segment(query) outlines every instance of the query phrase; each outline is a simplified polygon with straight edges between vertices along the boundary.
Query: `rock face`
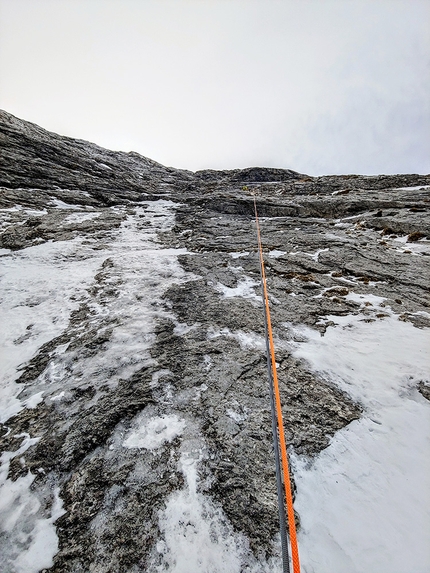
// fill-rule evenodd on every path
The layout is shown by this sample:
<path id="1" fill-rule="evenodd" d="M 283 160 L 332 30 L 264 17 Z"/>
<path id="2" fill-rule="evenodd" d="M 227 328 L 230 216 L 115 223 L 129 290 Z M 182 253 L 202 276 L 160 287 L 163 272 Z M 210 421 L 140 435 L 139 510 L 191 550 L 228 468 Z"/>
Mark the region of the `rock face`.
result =
<path id="1" fill-rule="evenodd" d="M 58 535 L 58 544 L 35 571 L 104 573 L 167 570 L 174 566 L 170 512 L 177 511 L 178 532 L 185 538 L 198 521 L 190 508 L 197 506 L 214 525 L 206 541 L 233 539 L 249 567 L 265 562 L 276 550 L 277 514 L 262 310 L 253 208 L 254 193 L 261 220 L 287 440 L 297 454 L 311 458 L 327 447 L 334 433 L 362 415 L 362 406 L 290 351 L 301 335 L 296 325 L 307 325 L 324 333 L 331 323 L 326 317 L 361 314 L 364 321 L 384 321 L 386 306 L 417 328 L 429 327 L 429 175 L 311 177 L 288 170 L 257 168 L 229 171 L 190 172 L 167 168 L 138 154 L 107 151 L 87 142 L 61 137 L 0 111 L 1 167 L 0 171 L 1 247 L 4 280 L 3 305 L 7 321 L 5 344 L 9 355 L 3 376 L 5 408 L 2 412 L 1 446 L 6 455 L 2 468 L 9 493 L 31 483 L 28 495 L 14 498 L 24 509 L 18 517 L 11 504 L 3 545 L 7 572 L 17 571 L 36 545 L 36 529 L 43 520 Z M 384 303 L 362 305 L 358 297 L 375 293 Z M 428 383 L 421 380 L 418 390 L 428 399 Z"/>

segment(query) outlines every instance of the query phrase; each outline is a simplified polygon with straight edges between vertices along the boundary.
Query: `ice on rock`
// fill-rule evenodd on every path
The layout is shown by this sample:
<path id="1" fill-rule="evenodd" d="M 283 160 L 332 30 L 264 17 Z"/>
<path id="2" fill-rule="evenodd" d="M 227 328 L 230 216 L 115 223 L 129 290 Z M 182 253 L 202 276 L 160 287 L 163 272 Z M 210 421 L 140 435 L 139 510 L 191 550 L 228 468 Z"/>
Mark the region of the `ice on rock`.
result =
<path id="1" fill-rule="evenodd" d="M 155 304 L 163 292 L 171 284 L 183 280 L 184 272 L 177 261 L 178 254 L 185 253 L 185 249 L 163 249 L 159 242 L 158 233 L 168 231 L 174 222 L 173 202 L 160 200 L 138 208 L 128 216 L 120 228 L 113 231 L 108 245 L 94 251 L 90 242 L 85 242 L 81 237 L 67 241 L 49 242 L 7 254 L 3 257 L 0 275 L 2 281 L 1 322 L 8 327 L 2 329 L 0 339 L 0 356 L 2 363 L 0 422 L 4 422 L 24 408 L 35 408 L 47 397 L 57 407 L 84 373 L 95 385 L 99 380 L 114 383 L 121 377 L 127 377 L 151 360 L 147 349 L 152 345 L 155 320 L 165 312 Z M 14 481 L 7 478 L 11 459 L 22 456 L 28 448 L 37 443 L 39 439 L 27 437 L 18 451 L 3 453 L 0 475 L 0 522 L 2 559 L 7 573 L 36 573 L 53 565 L 53 558 L 58 551 L 58 539 L 54 523 L 63 512 L 58 489 L 38 486 L 33 492 L 35 476 L 30 472 Z M 51 359 L 44 371 L 28 388 L 15 382 L 23 366 L 37 353 L 41 346 L 63 333 L 68 326 L 71 312 L 77 309 L 82 301 L 89 301 L 87 290 L 93 282 L 95 275 L 108 256 L 118 268 L 123 286 L 118 297 L 104 306 L 91 302 L 93 324 L 107 316 L 115 320 L 116 328 L 110 341 L 91 358 L 77 356 L 70 360 L 66 344 L 59 344 L 50 354 Z M 131 431 L 124 445 L 130 448 L 145 448 L 153 450 L 181 435 L 186 423 L 174 414 L 150 420 L 146 426 L 138 427 Z M 96 217 L 97 213 L 72 213 L 67 220 L 74 223 Z M 57 200 L 57 209 L 79 209 Z M 45 509 L 40 496 L 52 500 Z M 138 228 L 143 218 L 148 224 L 144 229 Z"/>
<path id="2" fill-rule="evenodd" d="M 254 288 L 259 284 L 249 277 L 242 277 L 239 281 L 236 287 L 232 288 L 219 283 L 216 286 L 216 290 L 222 294 L 224 298 L 241 297 L 251 299 L 255 299 L 260 302 L 262 296 L 256 295 Z"/>
<path id="3" fill-rule="evenodd" d="M 154 553 L 147 573 L 156 573 L 164 571 L 171 573 L 241 573 L 245 570 L 249 573 L 277 573 L 281 571 L 280 558 L 272 558 L 267 561 L 257 560 L 250 550 L 246 537 L 235 532 L 220 506 L 209 497 L 200 491 L 199 466 L 205 456 L 204 449 L 197 447 L 195 437 L 184 441 L 182 447 L 182 453 L 178 464 L 185 479 L 185 487 L 181 490 L 173 492 L 168 498 L 164 509 L 159 512 L 159 525 L 161 536 L 156 544 Z"/>
<path id="4" fill-rule="evenodd" d="M 30 472 L 14 481 L 7 478 L 10 462 L 13 458 L 23 455 L 27 449 L 39 441 L 39 438 L 31 438 L 27 435 L 22 435 L 24 439 L 19 449 L 14 452 L 3 452 L 1 457 L 0 476 L 0 529 L 2 540 L 2 561 L 1 570 L 10 573 L 38 573 L 41 569 L 52 567 L 54 555 L 58 552 L 58 540 L 54 523 L 64 512 L 58 488 L 54 488 L 53 492 L 45 491 L 45 498 L 52 496 L 50 515 L 46 518 L 46 510 L 43 511 L 40 499 L 31 489 L 35 476 Z"/>
<path id="5" fill-rule="evenodd" d="M 67 216 L 64 221 L 65 224 L 71 224 L 78 223 L 78 224 L 83 222 L 92 220 L 99 217 L 100 216 L 100 212 L 91 212 L 87 213 L 83 212 L 85 213 L 75 213 Z"/>
<path id="6" fill-rule="evenodd" d="M 23 388 L 14 383 L 19 375 L 19 366 L 30 360 L 41 346 L 62 333 L 68 324 L 71 311 L 77 308 L 103 259 L 101 255 L 82 245 L 82 238 L 77 238 L 69 241 L 51 242 L 27 248 L 3 258 L 0 270 L 0 279 L 2 283 L 2 292 L 0 308 L 0 322 L 8 327 L 0 330 L 0 358 L 2 366 L 2 376 L 0 382 L 1 403 L 0 408 L 0 422 L 4 421 L 22 409 L 22 402 L 16 397 Z"/>
<path id="7" fill-rule="evenodd" d="M 184 420 L 182 420 L 175 414 L 154 417 L 147 420 L 144 412 L 143 415 L 136 422 L 138 426 L 136 429 L 130 431 L 124 441 L 125 448 L 144 448 L 150 450 L 154 450 L 159 448 L 166 442 L 171 442 L 173 439 L 182 434 L 186 424 Z"/>

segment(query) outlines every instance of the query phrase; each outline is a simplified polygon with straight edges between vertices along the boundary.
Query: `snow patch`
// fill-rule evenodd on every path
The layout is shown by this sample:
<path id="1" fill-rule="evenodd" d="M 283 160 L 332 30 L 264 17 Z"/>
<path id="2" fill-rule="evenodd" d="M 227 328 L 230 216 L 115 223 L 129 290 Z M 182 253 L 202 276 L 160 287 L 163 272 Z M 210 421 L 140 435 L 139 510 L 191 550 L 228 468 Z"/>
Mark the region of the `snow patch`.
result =
<path id="1" fill-rule="evenodd" d="M 237 410 L 230 409 L 226 409 L 226 413 L 233 421 L 237 423 L 241 423 L 247 419 L 247 416 L 245 412 L 241 412 Z"/>
<path id="2" fill-rule="evenodd" d="M 199 460 L 184 453 L 180 459 L 180 466 L 186 480 L 187 488 L 181 492 L 176 492 L 169 498 L 164 511 L 160 516 L 160 529 L 164 539 L 157 542 L 157 551 L 163 554 L 163 560 L 170 573 L 232 573 L 240 571 L 240 559 L 236 550 L 234 537 L 225 519 L 209 500 L 197 492 L 197 464 Z M 161 566 L 156 569 L 162 571 L 167 569 Z"/>
<path id="3" fill-rule="evenodd" d="M 37 397 L 26 403 L 28 390 L 15 383 L 24 364 L 31 359 L 42 345 L 64 332 L 69 323 L 70 312 L 78 308 L 81 302 L 88 301 L 93 324 L 103 324 L 104 317 L 109 315 L 109 323 L 115 323 L 115 329 L 95 355 L 90 357 L 76 357 L 63 346 L 52 352 L 52 358 L 32 389 L 41 398 L 40 390 L 54 395 L 68 386 L 74 387 L 82 377 L 91 378 L 93 384 L 116 384 L 120 378 L 127 378 L 144 365 L 153 363 L 148 351 L 155 338 L 154 327 L 158 317 L 168 315 L 160 299 L 160 294 L 171 285 L 190 278 L 178 263 L 177 255 L 187 253 L 186 249 L 162 249 L 157 234 L 169 230 L 174 223 L 174 202 L 160 200 L 138 207 L 122 224 L 120 228 L 112 231 L 112 239 L 104 251 L 95 251 L 80 238 L 30 247 L 1 260 L 2 294 L 0 308 L 0 322 L 9 326 L 0 332 L 0 360 L 2 364 L 2 376 L 0 380 L 0 423 L 15 414 L 28 404 L 36 403 Z M 102 304 L 88 297 L 87 291 L 102 263 L 108 256 L 113 264 L 107 279 L 114 292 L 117 283 L 121 285 L 116 295 Z"/>
<path id="4" fill-rule="evenodd" d="M 37 405 L 43 401 L 43 396 L 44 392 L 42 391 L 37 393 L 36 393 L 31 396 L 24 401 L 26 408 L 32 409 L 36 408 Z"/>
<path id="5" fill-rule="evenodd" d="M 59 198 L 52 197 L 51 200 L 51 204 L 56 208 L 61 209 L 80 210 L 82 207 L 80 205 L 70 204 L 66 203 L 61 200 L 57 199 Z"/>
<path id="6" fill-rule="evenodd" d="M 127 448 L 144 448 L 148 450 L 154 450 L 159 448 L 166 442 L 171 442 L 173 439 L 182 434 L 186 424 L 184 420 L 182 420 L 175 414 L 159 416 L 148 419 L 144 410 L 137 420 L 138 428 L 129 432 L 127 437 L 122 444 Z"/>
<path id="7" fill-rule="evenodd" d="M 45 517 L 39 497 L 31 489 L 35 476 L 30 472 L 14 481 L 7 478 L 10 460 L 23 454 L 29 447 L 37 443 L 40 438 L 30 438 L 28 434 L 23 434 L 24 439 L 19 449 L 14 452 L 4 452 L 1 457 L 0 478 L 0 530 L 2 538 L 2 558 L 5 571 L 12 573 L 38 573 L 41 569 L 53 567 L 53 557 L 58 551 L 58 540 L 54 523 L 60 516 L 64 514 L 58 488 L 54 488 L 52 495 L 53 499 L 49 517 Z"/>
<path id="8" fill-rule="evenodd" d="M 351 301 L 360 303 L 363 307 L 367 303 L 373 306 L 379 306 L 384 303 L 387 298 L 383 297 L 370 294 L 360 294 L 353 292 L 349 292 L 344 298 Z"/>
<path id="9" fill-rule="evenodd" d="M 64 391 L 63 391 L 58 394 L 58 395 L 52 396 L 49 398 L 53 401 L 57 401 L 60 400 L 64 397 L 65 393 Z"/>
<path id="10" fill-rule="evenodd" d="M 335 384 L 364 406 L 363 416 L 335 434 L 329 446 L 311 462 L 305 457 L 293 456 L 294 473 L 297 487 L 295 507 L 300 515 L 302 527 L 299 536 L 302 563 L 306 573 L 362 573 L 370 571 L 385 573 L 423 572 L 430 570 L 430 555 L 428 549 L 428 533 L 430 525 L 430 438 L 430 405 L 415 388 L 420 380 L 428 380 L 430 369 L 430 331 L 398 320 L 392 312 L 385 320 L 369 323 L 363 322 L 360 315 L 325 317 L 337 325 L 328 328 L 322 337 L 319 332 L 306 327 L 301 329 L 307 341 L 293 343 L 295 356 L 306 360 L 314 371 Z M 373 297 L 372 302 L 379 302 L 382 297 Z"/>
<path id="11" fill-rule="evenodd" d="M 246 349 L 257 349 L 262 351 L 266 351 L 266 343 L 264 337 L 254 332 L 238 331 L 232 335 L 239 341 L 241 348 Z"/>
<path id="12" fill-rule="evenodd" d="M 230 298 L 239 297 L 261 301 L 261 297 L 256 294 L 253 288 L 259 284 L 249 277 L 244 277 L 238 281 L 237 287 L 232 288 L 226 286 L 221 283 L 218 283 L 215 288 L 219 292 L 223 295 L 224 298 Z"/>
<path id="13" fill-rule="evenodd" d="M 293 256 L 298 255 L 304 255 L 308 256 L 316 262 L 318 262 L 319 255 L 323 252 L 329 251 L 329 248 L 325 248 L 323 249 L 319 249 L 314 253 L 310 253 L 299 251 L 294 251 L 289 253 L 289 255 Z"/>
<path id="14" fill-rule="evenodd" d="M 243 252 L 231 252 L 230 255 L 233 259 L 235 259 L 247 256 L 249 255 L 249 252 L 245 251 Z"/>
<path id="15" fill-rule="evenodd" d="M 49 212 L 45 209 L 41 210 L 30 209 L 26 208 L 23 212 L 27 215 L 33 217 L 37 217 L 45 215 L 49 214 L 47 213 Z"/>
<path id="16" fill-rule="evenodd" d="M 0 380 L 0 423 L 19 412 L 24 406 L 23 402 L 17 397 L 23 388 L 14 382 L 20 374 L 19 368 L 34 356 L 38 349 L 44 344 L 62 333 L 68 324 L 71 311 L 77 309 L 80 301 L 86 296 L 86 290 L 103 259 L 102 253 L 95 255 L 93 250 L 83 245 L 81 239 L 77 238 L 69 241 L 50 242 L 26 248 L 1 259 L 0 276 L 2 287 L 0 306 L 0 322 L 8 327 L 0 329 L 0 361 L 2 365 L 2 374 Z"/>
<path id="17" fill-rule="evenodd" d="M 412 190 L 430 189 L 430 185 L 417 185 L 419 186 L 404 187 L 393 189 L 394 191 L 403 190 L 407 191 Z"/>
<path id="18" fill-rule="evenodd" d="M 395 247 L 394 243 L 399 243 L 403 246 L 399 246 L 396 250 L 403 253 L 406 251 L 410 251 L 413 254 L 417 255 L 426 254 L 430 254 L 430 241 L 427 239 L 422 239 L 416 242 L 407 242 L 409 235 L 406 235 L 393 239 L 393 245 Z"/>
<path id="19" fill-rule="evenodd" d="M 67 216 L 64 221 L 65 224 L 80 223 L 84 222 L 85 221 L 92 220 L 99 217 L 102 214 L 99 212 L 91 212 L 89 213 L 74 213 L 70 215 Z"/>
<path id="20" fill-rule="evenodd" d="M 186 323 L 184 323 L 176 322 L 175 326 L 173 330 L 173 333 L 178 336 L 182 336 L 188 333 L 194 329 L 195 329 L 197 325 L 194 325 L 196 324 L 190 326 Z"/>
<path id="21" fill-rule="evenodd" d="M 270 250 L 268 254 L 270 258 L 278 258 L 286 254 L 286 252 L 285 251 L 277 250 Z"/>
<path id="22" fill-rule="evenodd" d="M 209 497 L 199 491 L 199 476 L 198 467 L 205 455 L 203 447 L 191 447 L 195 440 L 189 439 L 183 445 L 179 465 L 187 484 L 183 490 L 172 493 L 167 500 L 165 509 L 159 512 L 159 524 L 161 535 L 155 546 L 153 557 L 148 569 L 148 573 L 164 572 L 175 573 L 240 573 L 244 571 L 251 573 L 267 573 L 281 570 L 279 559 L 272 558 L 269 562 L 257 561 L 250 551 L 248 542 L 243 535 L 235 533 L 222 508 Z"/>

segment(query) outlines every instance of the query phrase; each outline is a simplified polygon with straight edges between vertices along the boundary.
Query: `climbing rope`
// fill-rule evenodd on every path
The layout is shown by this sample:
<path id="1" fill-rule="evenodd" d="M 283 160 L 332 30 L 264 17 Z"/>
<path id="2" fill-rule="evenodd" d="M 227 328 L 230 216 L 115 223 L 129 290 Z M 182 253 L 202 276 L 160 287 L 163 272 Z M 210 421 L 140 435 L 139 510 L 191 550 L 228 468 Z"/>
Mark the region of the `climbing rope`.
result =
<path id="1" fill-rule="evenodd" d="M 281 541 L 283 566 L 284 573 L 290 573 L 287 527 L 286 527 L 284 497 L 287 510 L 289 539 L 290 543 L 293 573 L 300 573 L 300 565 L 291 486 L 290 481 L 289 468 L 284 429 L 277 373 L 272 329 L 264 263 L 256 199 L 254 194 L 254 207 L 259 255 L 262 295 L 264 306 L 266 343 L 272 422 L 272 430 L 274 443 L 276 475 Z M 284 489 L 284 495 L 282 491 L 281 465 Z M 282 456 L 280 461 L 279 450 Z"/>

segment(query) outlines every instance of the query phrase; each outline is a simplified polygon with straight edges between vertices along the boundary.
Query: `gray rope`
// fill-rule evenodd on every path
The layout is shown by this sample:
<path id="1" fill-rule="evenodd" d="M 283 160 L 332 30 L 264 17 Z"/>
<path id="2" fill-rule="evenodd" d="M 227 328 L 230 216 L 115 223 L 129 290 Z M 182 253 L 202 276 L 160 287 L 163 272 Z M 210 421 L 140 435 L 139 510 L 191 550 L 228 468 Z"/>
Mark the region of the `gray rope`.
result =
<path id="1" fill-rule="evenodd" d="M 286 514 L 282 483 L 279 450 L 279 440 L 276 420 L 272 370 L 271 367 L 270 352 L 267 323 L 267 315 L 264 296 L 263 278 L 263 274 L 260 257 L 260 274 L 264 314 L 264 320 L 266 347 L 267 365 L 268 374 L 272 424 L 273 443 L 274 447 L 277 491 L 280 531 L 283 568 L 283 573 L 290 573 L 287 529 L 286 526 Z M 255 212 L 257 217 L 256 202 L 254 198 Z M 257 236 L 259 243 L 260 241 L 257 230 Z"/>

